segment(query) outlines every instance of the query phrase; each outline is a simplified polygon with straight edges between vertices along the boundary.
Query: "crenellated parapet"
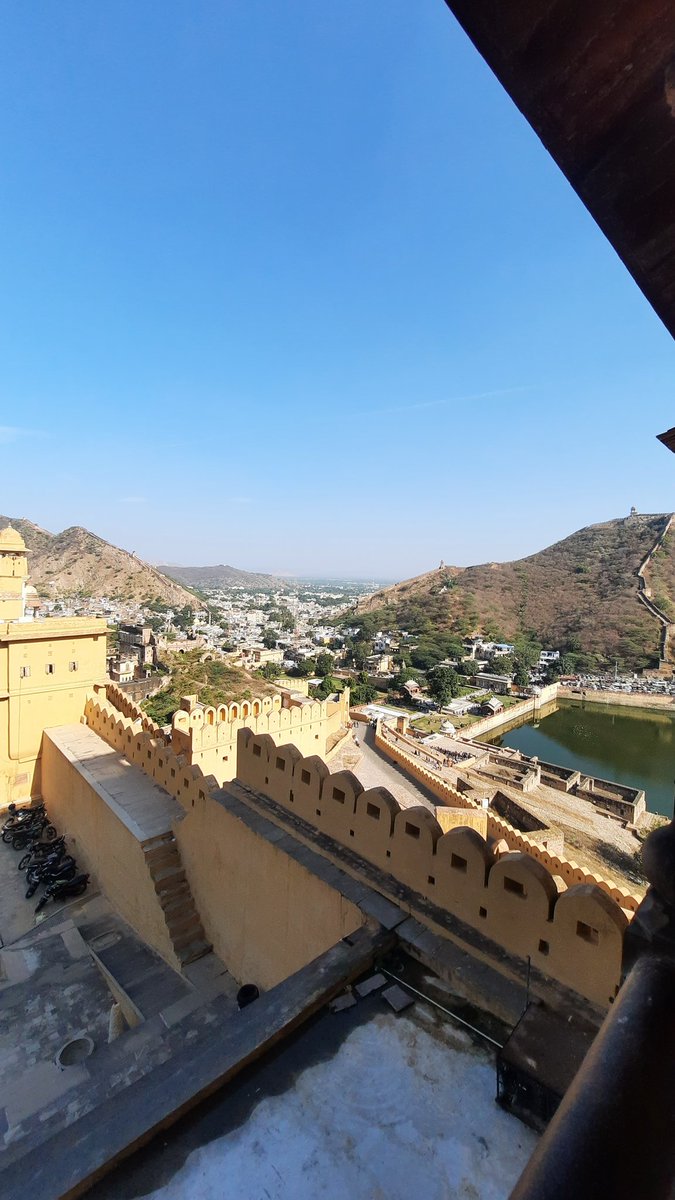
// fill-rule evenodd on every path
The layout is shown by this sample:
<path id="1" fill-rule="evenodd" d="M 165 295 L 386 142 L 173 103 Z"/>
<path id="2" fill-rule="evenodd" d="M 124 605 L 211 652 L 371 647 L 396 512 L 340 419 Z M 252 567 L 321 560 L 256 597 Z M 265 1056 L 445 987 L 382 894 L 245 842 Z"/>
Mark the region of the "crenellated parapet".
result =
<path id="1" fill-rule="evenodd" d="M 237 738 L 241 729 L 248 728 L 257 734 L 267 734 L 280 742 L 293 741 L 305 754 L 315 752 L 324 756 L 331 741 L 348 722 L 348 696 L 337 701 L 310 699 L 288 692 L 236 701 L 218 706 L 201 705 L 194 696 L 187 697 L 174 715 L 172 726 L 172 745 L 175 753 L 184 755 L 189 762 L 216 776 L 221 783 L 235 777 L 237 766 Z"/>
<path id="2" fill-rule="evenodd" d="M 542 854 L 538 858 L 531 843 L 529 852 L 496 846 L 493 851 L 477 831 L 462 826 L 444 833 L 433 813 L 425 807 L 402 808 L 385 787 L 365 789 L 351 771 L 332 773 L 318 756 L 305 757 L 293 746 L 277 746 L 271 738 L 243 729 L 238 740 L 238 781 L 259 792 L 440 908 L 444 908 L 516 956 L 529 959 L 541 971 L 604 1007 L 610 1004 L 619 985 L 623 937 L 629 918 L 624 891 L 582 870 L 577 865 Z M 555 874 L 569 884 L 556 882 Z"/>
<path id="3" fill-rule="evenodd" d="M 114 684 L 109 682 L 104 687 L 95 689 L 96 692 L 104 692 L 106 700 L 120 713 L 136 722 L 140 721 L 143 729 L 166 741 L 162 728 L 149 717 L 140 706 L 136 704 L 128 694 Z"/>
<path id="4" fill-rule="evenodd" d="M 541 839 L 520 830 L 492 810 L 487 810 L 488 835 L 492 839 L 505 842 L 509 850 L 525 854 L 541 864 L 551 874 L 561 878 L 568 887 L 581 884 L 593 885 L 600 888 L 619 905 L 630 913 L 636 912 L 641 900 L 617 882 L 588 870 L 574 861 L 552 852 Z M 388 737 L 378 723 L 376 734 L 376 743 L 383 752 L 403 766 L 407 772 L 423 784 L 443 805 L 466 808 L 474 812 L 484 812 L 479 803 L 471 797 L 459 791 L 416 758 L 413 753 L 403 748 L 399 740 Z"/>

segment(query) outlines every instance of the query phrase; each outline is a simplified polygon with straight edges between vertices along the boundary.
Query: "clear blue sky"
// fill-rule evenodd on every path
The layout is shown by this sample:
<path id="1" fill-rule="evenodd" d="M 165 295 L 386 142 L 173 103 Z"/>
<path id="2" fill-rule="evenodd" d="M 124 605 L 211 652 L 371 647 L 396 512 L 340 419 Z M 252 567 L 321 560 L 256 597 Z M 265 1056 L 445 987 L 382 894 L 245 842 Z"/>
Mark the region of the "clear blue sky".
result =
<path id="1" fill-rule="evenodd" d="M 626 513 L 674 508 L 673 460 L 654 435 L 673 424 L 674 344 L 548 155 L 439 0 L 277 0 L 5 1 L 0 52 L 0 262 L 0 509 L 55 530 L 79 523 L 153 561 L 196 564 L 226 561 L 243 568 L 401 578 L 446 562 L 464 564 L 528 554 L 586 524 Z"/>

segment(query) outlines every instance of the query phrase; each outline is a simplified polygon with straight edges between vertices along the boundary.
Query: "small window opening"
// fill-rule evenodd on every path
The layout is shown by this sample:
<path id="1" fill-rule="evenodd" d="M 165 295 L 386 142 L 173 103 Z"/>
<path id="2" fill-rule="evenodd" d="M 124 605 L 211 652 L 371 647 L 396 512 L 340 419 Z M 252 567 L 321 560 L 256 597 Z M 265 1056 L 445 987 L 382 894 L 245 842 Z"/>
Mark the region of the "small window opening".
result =
<path id="1" fill-rule="evenodd" d="M 525 898 L 526 896 L 526 892 L 523 884 L 519 881 L 505 875 L 503 882 L 504 890 L 512 894 Z"/>
<path id="2" fill-rule="evenodd" d="M 599 941 L 599 931 L 587 924 L 581 921 L 577 921 L 576 932 L 578 937 L 590 944 L 598 945 Z"/>

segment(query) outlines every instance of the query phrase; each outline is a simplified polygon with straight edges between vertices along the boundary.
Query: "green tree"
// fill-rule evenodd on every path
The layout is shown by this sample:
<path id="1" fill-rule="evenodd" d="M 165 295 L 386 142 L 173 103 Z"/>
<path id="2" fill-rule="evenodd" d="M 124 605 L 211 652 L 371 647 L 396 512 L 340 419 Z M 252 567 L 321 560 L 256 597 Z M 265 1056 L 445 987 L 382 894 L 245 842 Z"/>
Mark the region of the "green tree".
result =
<path id="1" fill-rule="evenodd" d="M 439 666 L 428 674 L 428 685 L 431 695 L 441 707 L 447 704 L 451 698 L 457 694 L 459 687 L 459 681 L 457 673 L 451 668 Z"/>
<path id="2" fill-rule="evenodd" d="M 522 660 L 518 659 L 516 663 L 514 674 L 514 682 L 517 687 L 526 687 L 529 683 L 529 671 L 527 665 Z"/>
<path id="3" fill-rule="evenodd" d="M 459 669 L 464 675 L 472 678 L 477 674 L 479 669 L 475 659 L 468 659 L 460 663 Z"/>
<path id="4" fill-rule="evenodd" d="M 262 642 L 264 647 L 268 649 L 275 649 L 280 635 L 272 628 L 266 628 L 262 635 Z"/>
<path id="5" fill-rule="evenodd" d="M 352 658 L 353 664 L 357 669 L 361 669 L 365 666 L 370 653 L 370 643 L 360 640 L 353 645 Z"/>
<path id="6" fill-rule="evenodd" d="M 372 703 L 377 697 L 377 692 L 376 688 L 369 684 L 359 683 L 355 683 L 352 687 L 350 693 L 350 702 L 354 704 Z"/>
<path id="7" fill-rule="evenodd" d="M 321 651 L 316 658 L 316 673 L 322 676 L 329 675 L 334 668 L 335 662 L 334 657 L 326 651 Z"/>
<path id="8" fill-rule="evenodd" d="M 295 618 L 287 606 L 281 606 L 278 610 L 276 619 L 281 630 L 287 632 L 292 632 L 295 628 Z"/>
<path id="9" fill-rule="evenodd" d="M 280 663 L 265 663 L 256 673 L 258 677 L 268 680 L 273 680 L 279 676 L 281 669 Z"/>

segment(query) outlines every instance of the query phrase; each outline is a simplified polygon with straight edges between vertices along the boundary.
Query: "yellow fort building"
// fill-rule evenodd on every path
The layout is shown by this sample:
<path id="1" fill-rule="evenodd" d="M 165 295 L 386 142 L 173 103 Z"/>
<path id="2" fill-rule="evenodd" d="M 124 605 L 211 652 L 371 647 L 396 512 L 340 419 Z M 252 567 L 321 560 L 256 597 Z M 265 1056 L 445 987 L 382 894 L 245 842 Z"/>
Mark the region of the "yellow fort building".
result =
<path id="1" fill-rule="evenodd" d="M 87 695 L 95 684 L 105 679 L 107 621 L 97 618 L 37 618 L 39 603 L 35 589 L 28 584 L 28 552 L 22 537 L 14 528 L 0 529 L 0 807 L 41 795 L 40 760 L 43 732 L 46 727 L 80 721 Z"/>

